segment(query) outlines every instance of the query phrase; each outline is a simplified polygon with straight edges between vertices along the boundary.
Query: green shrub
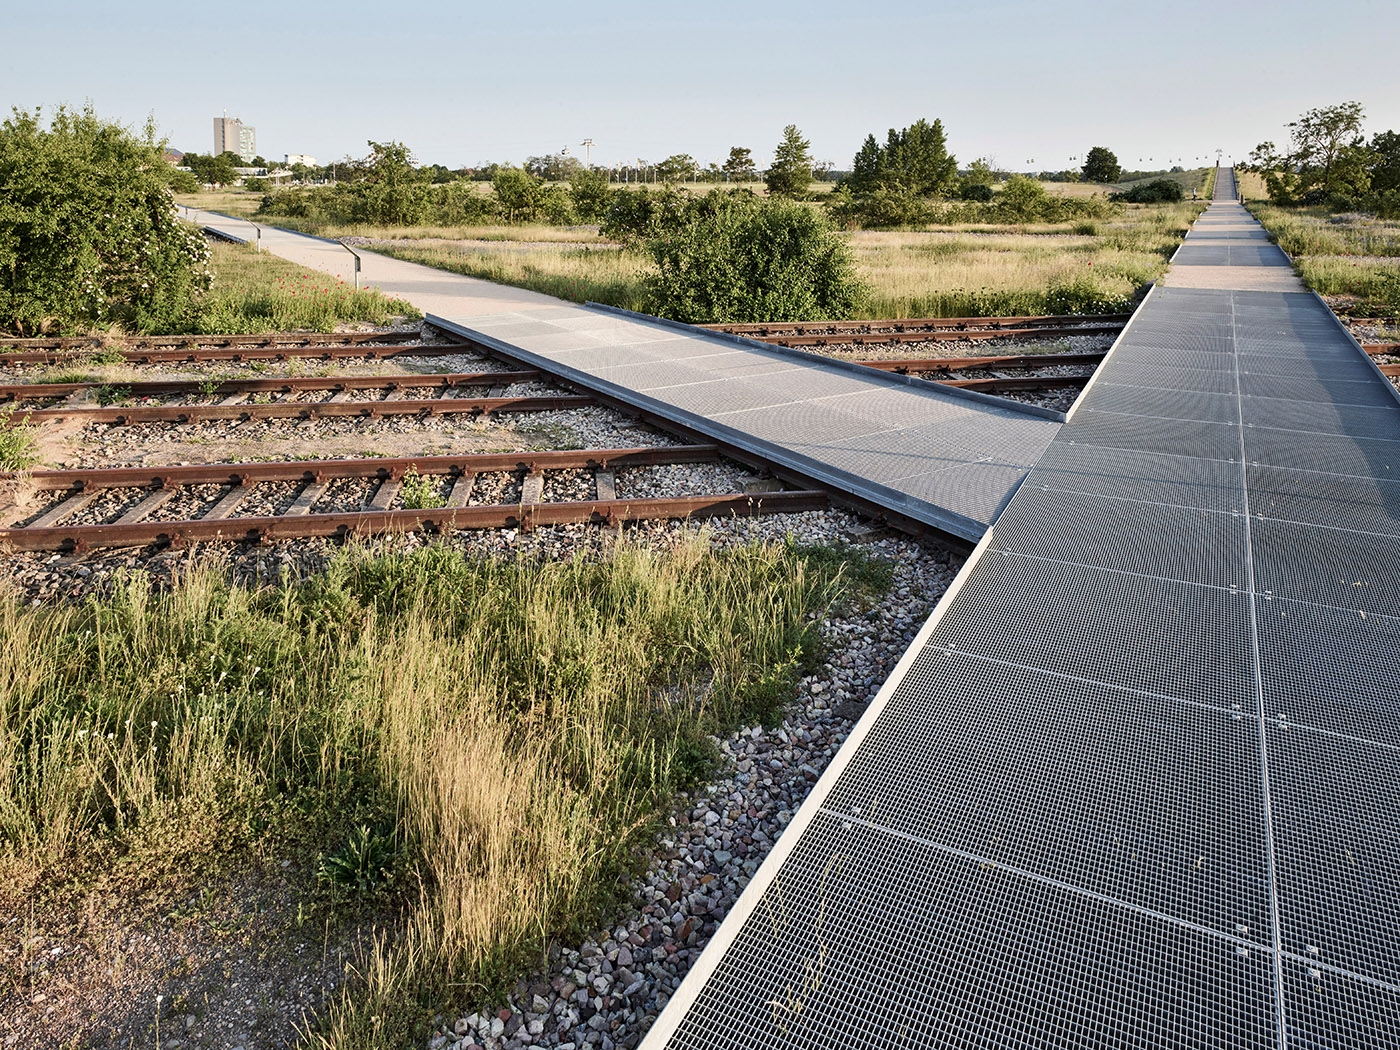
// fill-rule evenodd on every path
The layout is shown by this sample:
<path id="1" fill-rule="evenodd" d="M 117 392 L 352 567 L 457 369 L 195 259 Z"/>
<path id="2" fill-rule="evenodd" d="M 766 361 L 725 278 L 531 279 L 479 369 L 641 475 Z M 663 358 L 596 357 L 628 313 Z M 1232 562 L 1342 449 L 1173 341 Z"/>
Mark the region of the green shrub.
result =
<path id="1" fill-rule="evenodd" d="M 1177 182 L 1170 179 L 1157 179 L 1147 183 L 1133 186 L 1126 190 L 1112 195 L 1110 199 L 1130 203 L 1160 203 L 1180 201 L 1184 198 L 1183 187 Z"/>
<path id="2" fill-rule="evenodd" d="M 207 244 L 195 229 L 177 220 L 168 186 L 169 170 L 151 125 L 140 140 L 118 124 L 101 121 L 89 107 L 77 112 L 60 106 L 45 130 L 39 109 L 31 113 L 16 110 L 0 127 L 0 327 L 28 334 L 112 322 L 143 330 L 167 325 L 187 313 L 210 282 Z"/>
<path id="3" fill-rule="evenodd" d="M 1053 203 L 1042 183 L 1028 176 L 1015 174 L 1008 179 L 996 202 L 996 209 L 1013 221 L 1026 222 L 1044 218 L 1047 210 Z"/>
<path id="4" fill-rule="evenodd" d="M 930 220 L 930 206 L 927 200 L 911 190 L 897 186 L 880 185 L 870 191 L 853 195 L 844 187 L 832 192 L 825 203 L 833 218 L 842 226 L 861 226 L 867 228 L 884 228 L 922 225 Z"/>
<path id="5" fill-rule="evenodd" d="M 849 246 L 820 212 L 798 203 L 715 191 L 689 202 L 680 215 L 646 240 L 646 246 L 659 270 L 648 282 L 651 312 L 692 323 L 822 319 L 847 316 L 856 309 L 864 293 Z"/>
<path id="6" fill-rule="evenodd" d="M 605 172 L 594 169 L 581 171 L 571 178 L 569 191 L 575 211 L 580 219 L 590 222 L 599 221 L 607 212 L 613 193 L 608 183 L 608 178 Z"/>

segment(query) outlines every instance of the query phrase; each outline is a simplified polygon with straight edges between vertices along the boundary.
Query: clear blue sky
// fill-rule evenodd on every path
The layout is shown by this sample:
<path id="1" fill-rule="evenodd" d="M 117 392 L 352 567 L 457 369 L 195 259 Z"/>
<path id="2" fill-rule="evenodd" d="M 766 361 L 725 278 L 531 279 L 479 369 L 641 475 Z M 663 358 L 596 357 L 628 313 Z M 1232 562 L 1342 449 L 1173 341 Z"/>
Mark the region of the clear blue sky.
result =
<path id="1" fill-rule="evenodd" d="M 1393 3 L 1335 0 L 1331 3 L 1071 2 L 1057 5 L 1021 0 L 952 3 L 711 0 L 702 4 L 537 2 L 480 4 L 408 0 L 402 3 L 191 2 L 114 4 L 92 0 L 12 0 L 0 12 L 0 92 L 7 107 L 93 102 L 100 115 L 138 125 L 151 112 L 177 149 L 209 152 L 213 117 L 227 110 L 257 127 L 259 152 L 272 159 L 294 151 L 326 161 L 366 153 L 365 140 L 403 139 L 423 162 L 453 166 L 553 152 L 592 136 L 595 164 L 689 152 L 703 162 L 722 159 L 731 145 L 749 146 L 760 159 L 770 154 L 786 123 L 796 123 L 812 141 L 814 156 L 845 167 L 866 133 L 938 116 L 960 161 L 986 155 L 1008 168 L 1059 168 L 1094 144 L 1108 145 L 1128 167 L 1215 153 L 1241 158 L 1262 139 L 1285 140 L 1284 124 L 1307 108 L 1356 98 L 1367 108 L 1367 131 L 1400 128 L 1400 81 L 1392 66 L 1400 47 L 1400 17 Z"/>

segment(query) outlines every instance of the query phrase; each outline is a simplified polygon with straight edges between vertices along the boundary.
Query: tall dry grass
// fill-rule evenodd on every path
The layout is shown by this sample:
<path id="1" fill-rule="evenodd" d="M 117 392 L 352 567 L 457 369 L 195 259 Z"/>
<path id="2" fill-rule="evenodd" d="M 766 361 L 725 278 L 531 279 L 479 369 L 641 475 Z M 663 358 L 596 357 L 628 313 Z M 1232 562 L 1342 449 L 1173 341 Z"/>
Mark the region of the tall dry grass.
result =
<path id="1" fill-rule="evenodd" d="M 655 270 L 650 258 L 638 253 L 622 251 L 609 247 L 534 245 L 523 251 L 519 245 L 435 247 L 379 246 L 375 250 L 392 257 L 498 283 L 529 289 L 574 302 L 594 301 L 633 310 L 645 310 L 647 303 L 646 276 Z"/>
<path id="2" fill-rule="evenodd" d="M 1400 222 L 1383 220 L 1364 213 L 1335 214 L 1322 207 L 1284 207 L 1256 201 L 1249 208 L 1269 232 L 1271 238 L 1292 257 L 1295 270 L 1308 286 L 1322 295 L 1354 297 L 1363 312 L 1385 315 L 1400 311 Z"/>
<path id="3" fill-rule="evenodd" d="M 558 563 L 472 561 L 442 547 L 388 558 L 351 550 L 310 582 L 255 591 L 229 587 L 214 566 L 192 572 L 165 595 L 134 578 L 80 607 L 25 608 L 11 595 L 0 601 L 0 865 L 31 877 L 80 869 L 100 856 L 155 850 L 165 857 L 254 848 L 265 834 L 298 834 L 308 847 L 330 850 L 358 822 L 389 824 L 403 852 L 401 884 L 416 886 L 398 936 L 381 938 L 313 1035 L 326 1048 L 398 1047 L 423 1034 L 424 1003 L 472 1005 L 507 987 L 559 932 L 596 920 L 664 801 L 708 768 L 707 730 L 770 714 L 790 696 L 800 668 L 817 646 L 812 617 L 845 586 L 839 562 L 778 545 L 715 553 L 700 535 L 661 552 L 621 544 L 607 559 Z"/>

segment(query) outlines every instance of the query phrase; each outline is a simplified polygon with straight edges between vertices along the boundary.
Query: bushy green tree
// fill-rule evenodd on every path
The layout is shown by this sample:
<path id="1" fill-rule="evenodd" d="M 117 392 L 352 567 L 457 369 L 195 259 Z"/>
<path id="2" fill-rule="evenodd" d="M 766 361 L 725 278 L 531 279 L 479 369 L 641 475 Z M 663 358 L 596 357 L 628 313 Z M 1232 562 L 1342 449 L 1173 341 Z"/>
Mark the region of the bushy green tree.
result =
<path id="1" fill-rule="evenodd" d="M 1122 177 L 1122 168 L 1115 154 L 1104 146 L 1095 146 L 1089 150 L 1081 170 L 1085 181 L 1100 183 L 1115 183 Z"/>
<path id="2" fill-rule="evenodd" d="M 570 181 L 585 168 L 583 163 L 575 157 L 562 152 L 550 155 L 527 157 L 523 166 L 527 172 L 547 181 Z"/>
<path id="3" fill-rule="evenodd" d="M 696 171 L 697 165 L 693 157 L 688 154 L 676 154 L 668 157 L 656 164 L 655 169 L 658 180 L 664 183 L 672 183 L 689 180 Z"/>
<path id="4" fill-rule="evenodd" d="M 1392 130 L 1375 134 L 1369 146 L 1371 157 L 1370 181 L 1372 190 L 1378 193 L 1387 193 L 1393 191 L 1400 191 L 1400 134 Z"/>
<path id="5" fill-rule="evenodd" d="M 722 171 L 725 177 L 732 181 L 753 181 L 757 175 L 751 149 L 735 146 L 731 148 L 727 158 L 722 166 Z"/>
<path id="6" fill-rule="evenodd" d="M 984 159 L 979 159 L 971 164 L 966 172 L 959 176 L 958 185 L 958 196 L 964 200 L 986 202 L 992 199 L 996 177 L 989 163 Z"/>
<path id="7" fill-rule="evenodd" d="M 657 267 L 657 274 L 649 280 L 650 308 L 661 315 L 692 323 L 830 319 L 849 316 L 864 295 L 849 246 L 821 213 L 797 202 L 715 190 L 703 197 L 690 199 L 673 220 L 659 227 L 645 244 Z"/>
<path id="8" fill-rule="evenodd" d="M 830 201 L 838 216 L 844 216 L 844 221 L 870 226 L 908 225 L 919 222 L 928 211 L 928 200 L 941 198 L 959 187 L 956 158 L 947 152 L 945 132 L 940 119 L 929 122 L 922 118 L 903 129 L 889 129 L 883 147 L 873 135 L 868 135 L 853 160 L 851 173 L 841 183 L 850 193 L 849 199 Z"/>
<path id="9" fill-rule="evenodd" d="M 1290 150 L 1281 153 L 1272 141 L 1262 143 L 1251 153 L 1249 165 L 1262 172 L 1271 199 L 1281 204 L 1296 203 L 1306 199 L 1320 202 L 1335 194 L 1360 195 L 1369 189 L 1369 154 L 1362 137 L 1363 107 L 1354 101 L 1310 110 L 1288 125 L 1290 132 Z"/>
<path id="10" fill-rule="evenodd" d="M 997 202 L 997 206 L 1011 218 L 1017 221 L 1031 221 L 1042 217 L 1049 201 L 1049 196 L 1043 185 L 1038 181 L 1026 175 L 1016 174 L 1008 179 Z"/>
<path id="11" fill-rule="evenodd" d="M 498 169 L 491 181 L 499 206 L 508 221 L 524 221 L 534 217 L 540 205 L 543 191 L 543 179 L 519 168 L 502 167 Z"/>
<path id="12" fill-rule="evenodd" d="M 676 227 L 693 198 L 688 193 L 669 187 L 654 193 L 643 187 L 636 190 L 620 190 L 614 193 L 600 225 L 600 235 L 629 247 L 637 247 L 645 240 L 663 230 Z"/>
<path id="13" fill-rule="evenodd" d="M 197 180 L 205 185 L 231 185 L 239 178 L 235 169 L 243 164 L 240 158 L 229 150 L 216 156 L 191 153 L 185 154 L 184 159 L 185 166 L 189 167 Z"/>
<path id="14" fill-rule="evenodd" d="M 196 229 L 177 220 L 168 186 L 170 169 L 151 123 L 140 138 L 119 125 L 99 119 L 90 106 L 77 111 L 60 106 L 45 129 L 41 113 L 17 110 L 0 127 L 0 327 L 27 334 L 117 320 L 138 329 L 165 329 L 185 316 L 210 282 L 207 243 Z"/>
<path id="15" fill-rule="evenodd" d="M 806 195 L 812 180 L 812 159 L 810 153 L 810 142 L 803 138 L 795 124 L 784 127 L 783 139 L 776 149 L 772 163 L 765 177 L 768 192 L 774 196 L 794 198 Z"/>
<path id="16" fill-rule="evenodd" d="M 1158 179 L 1133 186 L 1123 192 L 1110 195 L 1110 200 L 1132 203 L 1157 203 L 1179 201 L 1184 198 L 1184 191 L 1180 183 L 1171 179 Z"/>
<path id="17" fill-rule="evenodd" d="M 843 181 L 853 194 L 872 192 L 883 183 L 883 152 L 874 135 L 870 133 L 853 159 L 851 174 Z"/>
<path id="18" fill-rule="evenodd" d="M 945 132 L 939 119 L 931 123 L 921 118 L 908 127 L 898 131 L 891 129 L 883 153 L 882 185 L 897 187 L 922 197 L 939 197 L 948 192 L 955 184 L 957 173 L 956 159 L 947 153 Z"/>
<path id="19" fill-rule="evenodd" d="M 427 178 L 416 168 L 412 153 L 404 143 L 392 140 L 384 143 L 367 141 L 372 153 L 362 162 L 364 177 L 361 181 L 360 206 L 357 210 L 356 220 L 387 225 L 417 225 L 426 217 L 428 205 Z"/>
<path id="20" fill-rule="evenodd" d="M 606 213 L 612 193 L 606 172 L 597 168 L 578 171 L 570 181 L 570 192 L 574 210 L 580 219 L 587 222 L 599 221 Z"/>

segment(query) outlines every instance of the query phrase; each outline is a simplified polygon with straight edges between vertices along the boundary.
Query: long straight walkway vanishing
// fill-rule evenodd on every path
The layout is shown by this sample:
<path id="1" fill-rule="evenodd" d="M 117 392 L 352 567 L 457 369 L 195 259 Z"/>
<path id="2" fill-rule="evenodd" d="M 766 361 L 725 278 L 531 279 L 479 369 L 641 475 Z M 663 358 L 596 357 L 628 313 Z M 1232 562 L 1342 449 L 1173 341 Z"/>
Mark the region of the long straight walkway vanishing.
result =
<path id="1" fill-rule="evenodd" d="M 654 1048 L 1179 1046 L 1400 1047 L 1400 707 L 1400 404 L 1390 386 L 1235 199 L 1232 173 L 1221 171 L 1216 200 L 1178 252 L 1167 281 L 1149 295 L 1071 416 L 986 537 L 643 1043 Z"/>
<path id="2" fill-rule="evenodd" d="M 1062 413 L 839 362 L 815 355 L 595 306 L 583 306 L 535 293 L 366 253 L 362 281 L 420 306 L 435 325 L 500 348 L 553 374 L 762 457 L 892 513 L 971 542 L 980 538 L 1056 433 Z M 348 280 L 353 277 L 353 256 L 338 243 L 263 226 L 261 245 L 277 254 Z M 250 223 L 193 210 L 189 218 L 247 240 L 253 234 Z"/>

